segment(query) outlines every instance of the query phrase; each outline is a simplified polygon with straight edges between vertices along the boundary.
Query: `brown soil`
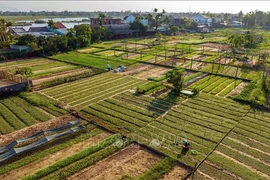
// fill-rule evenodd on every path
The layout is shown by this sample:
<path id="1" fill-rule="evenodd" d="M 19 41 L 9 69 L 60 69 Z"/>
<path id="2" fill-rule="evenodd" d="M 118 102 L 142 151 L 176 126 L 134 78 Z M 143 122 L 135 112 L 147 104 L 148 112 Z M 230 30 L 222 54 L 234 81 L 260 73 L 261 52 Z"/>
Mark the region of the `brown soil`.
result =
<path id="1" fill-rule="evenodd" d="M 182 166 L 179 164 L 177 165 L 167 174 L 161 179 L 166 180 L 176 180 L 183 179 L 187 174 L 191 172 L 191 170 L 189 168 Z"/>
<path id="2" fill-rule="evenodd" d="M 230 46 L 225 44 L 211 43 L 204 43 L 203 46 L 205 47 L 214 48 L 218 48 L 224 50 L 228 49 L 229 47 Z"/>
<path id="3" fill-rule="evenodd" d="M 55 153 L 49 155 L 31 163 L 13 170 L 5 174 L 1 175 L 0 174 L 0 179 L 5 180 L 14 180 L 19 179 L 24 176 L 28 175 L 37 171 L 42 168 L 49 166 L 60 160 L 73 155 L 74 154 L 81 151 L 86 148 L 98 143 L 99 142 L 103 140 L 107 137 L 111 135 L 111 134 L 107 132 L 103 132 L 103 133 L 97 135 L 77 144 L 75 144 L 65 149 L 59 151 Z"/>
<path id="4" fill-rule="evenodd" d="M 130 75 L 134 75 L 140 73 L 142 71 L 149 69 L 153 67 L 153 65 L 151 65 L 139 64 L 141 65 L 133 66 L 129 68 L 124 72 L 122 74 Z"/>
<path id="5" fill-rule="evenodd" d="M 142 72 L 134 76 L 141 79 L 148 79 L 150 77 L 159 77 L 166 74 L 166 73 L 169 69 L 168 68 L 158 67 L 153 67 L 155 68 L 151 68 L 150 70 Z"/>
<path id="6" fill-rule="evenodd" d="M 234 96 L 240 93 L 241 93 L 241 92 L 246 85 L 248 85 L 248 82 L 241 82 L 237 87 L 227 94 L 227 97 Z"/>
<path id="7" fill-rule="evenodd" d="M 22 129 L 8 134 L 2 135 L 0 135 L 0 146 L 3 146 L 17 139 L 18 139 L 30 136 L 42 130 L 45 130 L 58 127 L 63 125 L 67 123 L 69 121 L 75 119 L 75 117 L 71 115 L 65 115 L 65 116 L 54 118 L 50 120 L 44 122 L 38 123 L 28 127 Z"/>
<path id="8" fill-rule="evenodd" d="M 130 75 L 140 79 L 148 79 L 150 77 L 159 77 L 165 74 L 169 69 L 170 68 L 166 68 L 153 65 L 143 65 L 145 64 L 134 67 L 131 69 L 126 70 L 128 71 L 121 73 L 123 74 Z"/>
<path id="9" fill-rule="evenodd" d="M 99 162 L 93 166 L 91 166 L 75 174 L 68 178 L 74 180 L 87 179 L 96 180 L 101 179 L 99 180 L 108 179 L 112 180 L 115 179 L 120 179 L 124 176 L 127 175 L 132 177 L 136 177 L 145 172 L 155 165 L 159 161 L 160 157 L 147 149 L 134 144 L 120 151 L 119 151 L 105 159 Z"/>

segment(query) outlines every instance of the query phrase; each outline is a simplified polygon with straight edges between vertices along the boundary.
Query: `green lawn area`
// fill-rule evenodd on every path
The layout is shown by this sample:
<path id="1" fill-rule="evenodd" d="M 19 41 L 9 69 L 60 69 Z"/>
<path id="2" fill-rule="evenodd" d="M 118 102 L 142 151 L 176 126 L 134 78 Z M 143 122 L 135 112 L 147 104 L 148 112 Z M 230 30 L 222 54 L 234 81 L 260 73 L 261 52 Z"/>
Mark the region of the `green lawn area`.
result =
<path id="1" fill-rule="evenodd" d="M 124 65 L 127 66 L 136 63 L 136 61 L 126 60 L 114 57 L 109 57 L 107 60 L 107 57 L 103 56 L 97 56 L 89 54 L 85 54 L 72 52 L 68 52 L 70 53 L 59 54 L 51 57 L 60 60 L 64 62 L 69 62 L 75 64 L 91 67 L 101 69 L 105 69 L 107 68 L 107 64 L 108 62 L 111 66 L 116 67 L 120 65 Z"/>

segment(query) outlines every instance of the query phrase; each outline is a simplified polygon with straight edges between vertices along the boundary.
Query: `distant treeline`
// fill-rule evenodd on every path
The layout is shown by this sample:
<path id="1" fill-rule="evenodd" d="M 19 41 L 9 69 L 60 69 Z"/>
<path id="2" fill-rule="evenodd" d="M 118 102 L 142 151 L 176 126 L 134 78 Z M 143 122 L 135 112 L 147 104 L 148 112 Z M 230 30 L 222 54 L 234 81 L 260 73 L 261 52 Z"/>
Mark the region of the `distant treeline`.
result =
<path id="1" fill-rule="evenodd" d="M 24 12 L 19 11 L 21 12 L 0 11 L 0 16 L 47 16 L 66 17 L 98 17 L 100 13 L 102 13 L 106 15 L 108 18 L 108 16 L 112 17 L 116 17 L 123 18 L 133 12 L 129 11 L 109 11 L 111 12 L 104 11 L 106 12 L 98 11 L 91 12 L 81 11 L 64 11 L 60 12 L 52 11 L 40 11 L 34 12 L 36 11 Z M 184 17 L 191 17 L 198 13 L 194 12 L 190 12 L 192 13 L 185 12 L 181 12 L 183 13 L 167 13 L 170 15 L 176 15 Z M 150 12 L 135 12 L 138 13 L 147 14 Z"/>

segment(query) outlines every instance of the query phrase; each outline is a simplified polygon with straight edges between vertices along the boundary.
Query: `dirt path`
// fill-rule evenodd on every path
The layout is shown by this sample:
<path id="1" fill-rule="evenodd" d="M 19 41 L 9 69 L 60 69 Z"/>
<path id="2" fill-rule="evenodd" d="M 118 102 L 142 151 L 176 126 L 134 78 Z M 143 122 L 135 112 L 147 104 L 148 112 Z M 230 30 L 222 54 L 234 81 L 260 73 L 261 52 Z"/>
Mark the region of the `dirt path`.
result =
<path id="1" fill-rule="evenodd" d="M 2 135 L 0 135 L 0 146 L 3 146 L 9 143 L 14 140 L 25 137 L 27 137 L 42 130 L 45 130 L 61 126 L 65 124 L 69 121 L 75 119 L 75 117 L 70 115 L 65 115 L 65 116 L 54 118 L 50 120 L 44 122 L 38 123 L 28 127 L 22 129 L 8 134 Z"/>
<path id="2" fill-rule="evenodd" d="M 60 160 L 70 156 L 76 153 L 81 151 L 86 148 L 98 143 L 107 137 L 111 135 L 110 133 L 106 132 L 102 132 L 102 133 L 95 136 L 91 138 L 77 144 L 75 144 L 65 149 L 59 151 L 37 160 L 29 164 L 13 170 L 5 174 L 1 175 L 0 174 L 0 179 L 5 180 L 15 180 L 35 172 L 42 168 L 46 167 Z"/>
<path id="3" fill-rule="evenodd" d="M 160 157 L 147 149 L 134 144 L 120 151 L 119 151 L 100 162 L 81 171 L 68 178 L 68 179 L 77 180 L 85 179 L 98 180 L 108 179 L 112 180 L 121 179 L 122 176 L 127 175 L 133 177 L 135 177 L 145 172 L 155 165 L 159 161 Z"/>
<path id="4" fill-rule="evenodd" d="M 265 179 L 270 179 L 270 176 L 267 175 L 257 170 L 252 167 L 245 164 L 232 158 L 231 157 L 224 154 L 218 151 L 215 151 L 215 153 L 216 153 L 223 156 L 228 159 L 244 167 L 257 174 L 261 176 L 267 178 Z"/>
<path id="5" fill-rule="evenodd" d="M 166 180 L 176 180 L 183 179 L 187 174 L 191 172 L 191 170 L 186 167 L 182 166 L 180 165 L 181 164 L 177 165 L 167 174 L 161 179 Z"/>

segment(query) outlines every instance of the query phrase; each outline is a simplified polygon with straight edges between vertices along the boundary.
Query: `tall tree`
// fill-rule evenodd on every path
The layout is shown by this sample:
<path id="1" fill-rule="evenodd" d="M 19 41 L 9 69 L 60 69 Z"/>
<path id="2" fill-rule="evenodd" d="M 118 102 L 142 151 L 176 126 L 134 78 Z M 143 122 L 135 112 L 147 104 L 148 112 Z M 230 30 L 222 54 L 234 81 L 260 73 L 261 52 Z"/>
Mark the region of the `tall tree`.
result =
<path id="1" fill-rule="evenodd" d="M 8 40 L 9 42 L 8 36 L 6 32 L 6 30 L 10 25 L 11 27 L 12 23 L 7 21 L 8 20 L 2 19 L 0 19 L 0 48 L 6 47 L 8 44 Z"/>
<path id="2" fill-rule="evenodd" d="M 151 27 L 154 27 L 155 31 L 157 31 L 158 27 L 161 27 L 163 23 L 164 24 L 168 24 L 170 22 L 169 18 L 164 14 L 166 14 L 165 10 L 162 10 L 162 12 L 158 12 L 158 10 L 156 7 L 150 15 L 150 12 L 147 16 L 147 18 L 149 22 Z"/>
<path id="3" fill-rule="evenodd" d="M 75 44 L 80 46 L 78 47 L 86 47 L 90 44 L 91 40 L 92 31 L 89 25 L 85 24 L 83 24 L 76 26 L 75 29 L 77 40 L 77 44 Z"/>
<path id="4" fill-rule="evenodd" d="M 148 26 L 146 26 L 141 22 L 141 18 L 140 17 L 136 17 L 135 21 L 132 22 L 128 25 L 130 25 L 130 29 L 133 30 L 137 31 L 136 32 L 136 36 L 138 37 L 138 32 L 140 32 L 142 34 L 146 32 L 148 28 Z"/>
<path id="5" fill-rule="evenodd" d="M 172 83 L 174 87 L 174 90 L 177 95 L 180 95 L 180 93 L 182 89 L 184 86 L 184 74 L 183 70 L 182 70 L 177 69 L 173 70 L 167 73 L 166 75 L 168 79 L 168 81 Z"/>
<path id="6" fill-rule="evenodd" d="M 56 25 L 55 27 L 55 23 L 52 19 L 47 21 L 49 22 L 47 23 L 50 28 L 54 30 L 55 29 L 57 29 Z"/>
<path id="7" fill-rule="evenodd" d="M 98 17 L 98 20 L 100 27 L 104 21 L 106 17 L 105 14 L 101 13 L 100 13 Z"/>

